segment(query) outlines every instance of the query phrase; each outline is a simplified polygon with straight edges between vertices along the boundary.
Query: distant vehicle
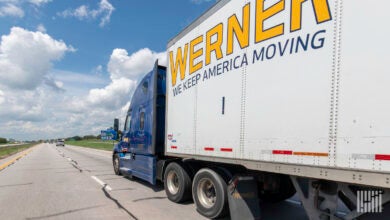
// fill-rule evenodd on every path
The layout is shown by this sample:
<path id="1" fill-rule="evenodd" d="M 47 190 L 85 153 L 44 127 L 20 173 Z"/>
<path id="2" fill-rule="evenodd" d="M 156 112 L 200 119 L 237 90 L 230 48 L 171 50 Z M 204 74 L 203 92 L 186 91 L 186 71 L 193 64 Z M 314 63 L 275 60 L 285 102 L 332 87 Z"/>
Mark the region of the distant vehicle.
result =
<path id="1" fill-rule="evenodd" d="M 134 176 L 156 185 L 156 181 L 164 182 L 166 195 L 171 201 L 179 203 L 193 199 L 198 212 L 207 218 L 217 218 L 225 215 L 230 210 L 233 219 L 254 219 L 259 217 L 248 211 L 249 204 L 256 204 L 260 210 L 259 200 L 265 203 L 283 201 L 298 192 L 309 219 L 338 219 L 337 205 L 343 203 L 349 208 L 345 219 L 354 219 L 374 210 L 381 213 L 382 205 L 390 205 L 390 76 L 388 66 L 390 45 L 388 39 L 390 14 L 386 13 L 388 1 L 380 0 L 373 4 L 363 1 L 341 0 L 303 0 L 279 1 L 253 0 L 243 1 L 221 0 L 168 43 L 168 68 L 156 64 L 154 69 L 141 80 L 133 95 L 120 141 L 114 148 L 112 158 L 115 173 L 119 175 Z M 376 11 L 363 19 L 362 13 Z"/>
<path id="2" fill-rule="evenodd" d="M 58 139 L 56 143 L 56 146 L 65 146 L 64 141 L 63 139 Z"/>

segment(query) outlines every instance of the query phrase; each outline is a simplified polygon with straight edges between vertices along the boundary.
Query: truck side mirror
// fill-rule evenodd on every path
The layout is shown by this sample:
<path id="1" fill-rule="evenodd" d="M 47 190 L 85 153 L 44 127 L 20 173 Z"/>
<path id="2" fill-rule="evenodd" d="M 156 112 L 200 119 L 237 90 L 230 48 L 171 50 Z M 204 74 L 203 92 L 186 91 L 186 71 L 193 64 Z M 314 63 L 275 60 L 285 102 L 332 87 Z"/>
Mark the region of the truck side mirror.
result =
<path id="1" fill-rule="evenodd" d="M 119 130 L 119 119 L 115 118 L 114 121 L 114 126 L 113 127 L 116 132 L 120 131 Z"/>

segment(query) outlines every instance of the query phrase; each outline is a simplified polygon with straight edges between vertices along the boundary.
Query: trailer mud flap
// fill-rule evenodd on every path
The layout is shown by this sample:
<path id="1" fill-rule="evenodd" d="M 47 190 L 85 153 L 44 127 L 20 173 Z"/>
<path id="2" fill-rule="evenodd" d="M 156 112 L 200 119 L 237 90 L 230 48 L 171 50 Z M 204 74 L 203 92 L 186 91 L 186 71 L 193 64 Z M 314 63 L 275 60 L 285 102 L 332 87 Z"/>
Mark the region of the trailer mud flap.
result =
<path id="1" fill-rule="evenodd" d="M 258 193 L 257 184 L 255 178 L 251 176 L 234 176 L 230 182 L 228 188 L 228 200 L 231 218 L 232 220 L 241 219 L 261 219 L 260 205 L 260 201 L 258 197 Z"/>

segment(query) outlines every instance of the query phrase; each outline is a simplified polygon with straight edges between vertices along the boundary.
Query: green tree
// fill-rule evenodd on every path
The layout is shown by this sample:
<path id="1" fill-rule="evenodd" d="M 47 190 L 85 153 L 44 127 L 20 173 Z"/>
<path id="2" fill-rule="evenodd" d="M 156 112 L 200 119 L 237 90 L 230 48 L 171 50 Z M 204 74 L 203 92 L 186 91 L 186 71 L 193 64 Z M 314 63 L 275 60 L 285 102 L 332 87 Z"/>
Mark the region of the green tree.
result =
<path id="1" fill-rule="evenodd" d="M 96 139 L 97 137 L 93 135 L 87 135 L 82 138 L 87 140 L 90 139 Z"/>
<path id="2" fill-rule="evenodd" d="M 0 143 L 7 143 L 7 139 L 5 138 L 1 138 L 0 136 Z"/>
<path id="3" fill-rule="evenodd" d="M 82 137 L 78 136 L 74 136 L 73 139 L 77 141 L 83 140 L 82 139 Z"/>

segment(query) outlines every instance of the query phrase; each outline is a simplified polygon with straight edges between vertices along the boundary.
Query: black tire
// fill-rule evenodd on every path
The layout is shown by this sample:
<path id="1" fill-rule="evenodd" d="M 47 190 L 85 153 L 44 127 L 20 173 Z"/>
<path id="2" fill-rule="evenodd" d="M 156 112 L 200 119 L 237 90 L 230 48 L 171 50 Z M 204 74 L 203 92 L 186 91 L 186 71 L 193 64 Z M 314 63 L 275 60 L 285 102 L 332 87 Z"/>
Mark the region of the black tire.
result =
<path id="1" fill-rule="evenodd" d="M 204 216 L 212 219 L 225 216 L 228 212 L 227 184 L 224 180 L 218 173 L 211 169 L 205 168 L 199 170 L 195 176 L 193 182 L 192 190 L 193 196 L 197 211 Z"/>
<path id="2" fill-rule="evenodd" d="M 120 171 L 119 161 L 119 157 L 117 153 L 116 152 L 113 156 L 113 163 L 114 173 L 117 175 L 122 175 Z"/>
<path id="3" fill-rule="evenodd" d="M 192 195 L 191 194 L 191 179 L 188 173 L 183 164 L 174 162 L 173 162 L 169 164 L 165 170 L 164 175 L 164 188 L 168 199 L 176 203 L 181 203 L 190 200 Z"/>

